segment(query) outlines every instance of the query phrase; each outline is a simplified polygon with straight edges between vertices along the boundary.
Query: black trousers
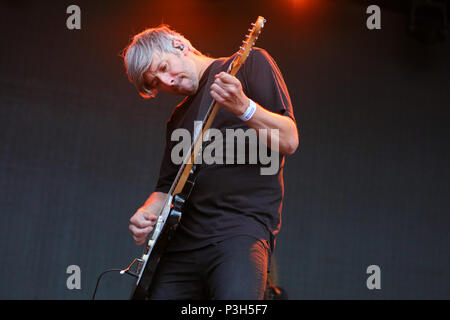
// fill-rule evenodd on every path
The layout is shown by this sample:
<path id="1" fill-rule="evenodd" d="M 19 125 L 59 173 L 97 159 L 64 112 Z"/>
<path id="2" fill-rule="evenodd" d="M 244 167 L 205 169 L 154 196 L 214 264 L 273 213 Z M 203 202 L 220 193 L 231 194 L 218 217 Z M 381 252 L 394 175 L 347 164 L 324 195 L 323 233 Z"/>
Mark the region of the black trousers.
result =
<path id="1" fill-rule="evenodd" d="M 159 300 L 188 300 L 207 299 L 230 300 L 254 300 L 263 298 L 266 285 L 270 250 L 267 241 L 248 236 L 236 236 L 199 249 L 179 252 L 168 252 L 162 257 L 155 274 L 149 293 L 150 299 Z"/>

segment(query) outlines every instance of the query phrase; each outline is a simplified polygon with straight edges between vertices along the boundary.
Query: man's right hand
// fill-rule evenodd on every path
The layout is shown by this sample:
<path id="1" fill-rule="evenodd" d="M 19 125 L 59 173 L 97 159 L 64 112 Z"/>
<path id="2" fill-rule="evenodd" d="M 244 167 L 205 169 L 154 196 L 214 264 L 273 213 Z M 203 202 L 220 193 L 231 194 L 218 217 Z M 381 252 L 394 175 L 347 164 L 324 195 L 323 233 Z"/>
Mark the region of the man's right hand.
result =
<path id="1" fill-rule="evenodd" d="M 157 220 L 157 216 L 149 211 L 147 208 L 141 207 L 130 219 L 129 230 L 130 230 L 137 245 L 141 245 L 144 244 L 147 236 L 153 229 L 154 225 L 155 225 Z"/>

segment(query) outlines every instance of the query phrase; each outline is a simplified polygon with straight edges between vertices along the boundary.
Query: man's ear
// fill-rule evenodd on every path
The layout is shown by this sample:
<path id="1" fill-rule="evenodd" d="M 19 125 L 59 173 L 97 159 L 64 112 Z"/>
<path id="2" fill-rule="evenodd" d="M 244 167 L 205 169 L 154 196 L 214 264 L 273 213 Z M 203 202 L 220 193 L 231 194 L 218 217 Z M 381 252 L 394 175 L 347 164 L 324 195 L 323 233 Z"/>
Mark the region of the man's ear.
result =
<path id="1" fill-rule="evenodd" d="M 173 44 L 174 48 L 178 49 L 182 54 L 186 55 L 188 51 L 188 47 L 183 40 L 178 38 L 174 38 L 173 40 Z"/>

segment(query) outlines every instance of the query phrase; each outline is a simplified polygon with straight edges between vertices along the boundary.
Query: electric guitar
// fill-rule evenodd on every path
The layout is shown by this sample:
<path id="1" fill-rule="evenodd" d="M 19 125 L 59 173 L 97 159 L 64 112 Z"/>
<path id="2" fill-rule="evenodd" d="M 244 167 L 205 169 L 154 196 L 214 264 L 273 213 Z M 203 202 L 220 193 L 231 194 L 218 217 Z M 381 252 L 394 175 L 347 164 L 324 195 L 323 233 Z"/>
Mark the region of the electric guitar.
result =
<path id="1" fill-rule="evenodd" d="M 218 102 L 213 101 L 206 114 L 202 124 L 202 128 L 194 138 L 190 150 L 186 156 L 168 193 L 161 210 L 158 215 L 158 218 L 153 230 L 147 237 L 147 244 L 141 259 L 135 259 L 127 269 L 122 271 L 131 274 L 137 278 L 132 290 L 131 299 L 136 300 L 145 300 L 148 296 L 148 291 L 156 269 L 160 259 L 166 248 L 181 218 L 182 214 L 183 206 L 194 186 L 196 175 L 196 171 L 195 160 L 199 154 L 206 133 L 211 126 L 219 108 Z M 234 76 L 246 60 L 266 21 L 263 17 L 259 16 L 256 21 L 249 30 L 249 34 L 244 37 L 243 43 L 231 64 L 227 72 Z M 128 271 L 137 260 L 137 272 Z"/>

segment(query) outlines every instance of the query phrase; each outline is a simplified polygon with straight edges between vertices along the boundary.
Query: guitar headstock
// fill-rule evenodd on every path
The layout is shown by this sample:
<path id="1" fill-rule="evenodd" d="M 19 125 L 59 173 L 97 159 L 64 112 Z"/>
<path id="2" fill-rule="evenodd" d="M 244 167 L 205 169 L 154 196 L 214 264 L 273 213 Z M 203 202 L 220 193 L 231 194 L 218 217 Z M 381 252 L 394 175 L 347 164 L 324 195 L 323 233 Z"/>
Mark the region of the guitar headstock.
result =
<path id="1" fill-rule="evenodd" d="M 231 73 L 233 76 L 242 65 L 245 61 L 250 53 L 263 28 L 266 21 L 262 16 L 259 16 L 256 21 L 256 22 L 251 24 L 252 28 L 248 28 L 249 34 L 245 35 L 245 39 L 241 42 L 243 43 L 238 52 L 237 51 L 237 56 L 232 65 Z"/>

